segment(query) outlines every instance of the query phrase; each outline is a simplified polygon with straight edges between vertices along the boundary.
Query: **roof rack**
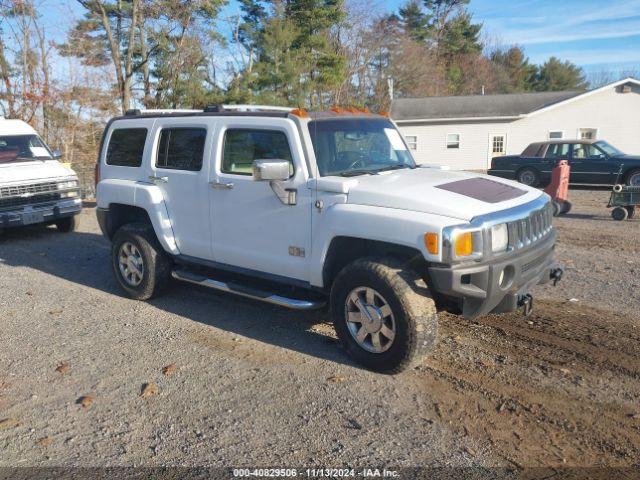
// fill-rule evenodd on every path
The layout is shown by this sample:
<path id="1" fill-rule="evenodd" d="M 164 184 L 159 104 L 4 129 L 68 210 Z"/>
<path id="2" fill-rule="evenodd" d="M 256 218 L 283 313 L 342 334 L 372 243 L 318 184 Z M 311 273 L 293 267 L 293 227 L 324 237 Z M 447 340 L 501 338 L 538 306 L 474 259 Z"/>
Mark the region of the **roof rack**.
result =
<path id="1" fill-rule="evenodd" d="M 292 107 L 273 106 L 265 105 L 251 105 L 247 104 L 233 105 L 225 105 L 220 106 L 225 110 L 230 111 L 253 112 L 267 111 L 289 112 L 295 109 Z"/>
<path id="2" fill-rule="evenodd" d="M 193 113 L 207 113 L 234 112 L 281 112 L 288 113 L 295 109 L 291 107 L 261 105 L 252 105 L 246 104 L 238 105 L 217 104 L 208 106 L 202 110 L 190 109 L 130 109 L 125 111 L 125 116 L 158 115 L 184 114 Z"/>
<path id="3" fill-rule="evenodd" d="M 130 109 L 125 111 L 125 116 L 151 115 L 173 114 L 180 113 L 199 113 L 203 110 L 187 109 Z"/>

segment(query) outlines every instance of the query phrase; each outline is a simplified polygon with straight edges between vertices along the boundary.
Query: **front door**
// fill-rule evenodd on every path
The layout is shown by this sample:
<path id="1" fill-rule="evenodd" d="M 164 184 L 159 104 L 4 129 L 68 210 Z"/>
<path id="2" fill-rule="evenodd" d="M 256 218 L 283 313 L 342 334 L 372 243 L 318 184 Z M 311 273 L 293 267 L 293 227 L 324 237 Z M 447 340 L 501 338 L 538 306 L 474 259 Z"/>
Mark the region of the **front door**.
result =
<path id="1" fill-rule="evenodd" d="M 609 159 L 607 154 L 592 144 L 574 144 L 571 163 L 571 181 L 576 183 L 591 184 L 611 184 L 615 182 L 619 167 L 616 162 Z"/>
<path id="2" fill-rule="evenodd" d="M 204 159 L 209 157 L 213 135 L 205 120 L 199 121 L 193 118 L 169 118 L 158 120 L 154 126 L 151 143 L 154 147 L 151 163 L 152 167 L 152 174 L 149 179 L 161 189 L 176 242 L 181 254 L 204 259 L 210 259 L 211 253 L 210 241 L 208 183 L 209 165 Z"/>
<path id="3" fill-rule="evenodd" d="M 489 134 L 489 156 L 488 161 L 489 169 L 491 166 L 491 161 L 493 158 L 502 156 L 506 155 L 506 141 L 507 139 L 506 134 L 503 133 L 499 134 Z"/>
<path id="4" fill-rule="evenodd" d="M 268 128 L 260 119 L 233 117 L 223 125 L 217 138 L 215 167 L 211 173 L 209 194 L 212 220 L 212 248 L 214 260 L 222 264 L 304 281 L 309 281 L 309 259 L 311 255 L 311 219 L 312 199 L 311 190 L 306 186 L 307 174 L 299 137 L 294 125 L 286 119 L 270 118 Z M 280 184 L 284 188 L 297 190 L 297 204 L 285 205 L 277 198 L 269 181 L 255 181 L 252 176 L 253 161 L 262 159 L 285 160 L 291 163 L 291 177 Z"/>

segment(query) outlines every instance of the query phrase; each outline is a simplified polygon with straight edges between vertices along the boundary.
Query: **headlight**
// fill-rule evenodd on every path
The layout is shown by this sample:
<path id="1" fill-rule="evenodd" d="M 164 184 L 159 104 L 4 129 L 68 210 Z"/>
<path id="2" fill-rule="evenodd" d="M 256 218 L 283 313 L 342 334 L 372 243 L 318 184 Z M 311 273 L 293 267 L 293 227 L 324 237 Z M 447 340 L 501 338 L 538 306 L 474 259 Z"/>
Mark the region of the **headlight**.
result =
<path id="1" fill-rule="evenodd" d="M 78 184 L 77 180 L 70 180 L 72 181 L 68 181 L 60 182 L 58 184 L 58 188 L 59 190 L 63 190 L 71 188 L 76 188 Z"/>
<path id="2" fill-rule="evenodd" d="M 60 193 L 60 198 L 73 198 L 78 196 L 79 194 L 80 193 L 76 190 L 72 191 L 69 191 Z"/>
<path id="3" fill-rule="evenodd" d="M 507 224 L 504 223 L 491 227 L 492 253 L 502 252 L 506 250 L 508 246 L 508 231 Z"/>

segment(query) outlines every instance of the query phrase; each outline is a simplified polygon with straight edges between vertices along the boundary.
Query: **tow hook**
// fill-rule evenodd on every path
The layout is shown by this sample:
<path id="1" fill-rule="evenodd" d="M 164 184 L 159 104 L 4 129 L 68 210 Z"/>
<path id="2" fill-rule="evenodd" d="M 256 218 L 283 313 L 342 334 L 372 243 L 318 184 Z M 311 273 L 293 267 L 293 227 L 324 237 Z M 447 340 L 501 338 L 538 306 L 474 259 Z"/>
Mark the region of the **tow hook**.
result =
<path id="1" fill-rule="evenodd" d="M 528 293 L 527 294 L 520 296 L 518 300 L 518 307 L 523 309 L 523 313 L 525 317 L 530 316 L 533 310 L 533 296 Z"/>
<path id="2" fill-rule="evenodd" d="M 562 279 L 564 273 L 564 269 L 561 267 L 557 267 L 553 269 L 552 269 L 550 273 L 550 278 L 553 282 L 553 286 L 556 286 L 558 282 Z"/>

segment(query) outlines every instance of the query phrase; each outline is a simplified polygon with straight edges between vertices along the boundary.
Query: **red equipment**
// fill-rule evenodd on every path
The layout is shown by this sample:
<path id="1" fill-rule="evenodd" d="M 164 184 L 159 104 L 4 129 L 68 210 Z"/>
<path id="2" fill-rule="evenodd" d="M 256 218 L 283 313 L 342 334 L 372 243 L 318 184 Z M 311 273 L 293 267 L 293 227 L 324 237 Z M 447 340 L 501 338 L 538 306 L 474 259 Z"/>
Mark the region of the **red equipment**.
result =
<path id="1" fill-rule="evenodd" d="M 549 195 L 550 195 L 553 201 L 554 216 L 558 216 L 567 213 L 571 210 L 571 204 L 568 200 L 568 192 L 570 173 L 570 167 L 567 160 L 560 160 L 555 168 L 553 169 L 551 181 L 544 191 Z"/>

